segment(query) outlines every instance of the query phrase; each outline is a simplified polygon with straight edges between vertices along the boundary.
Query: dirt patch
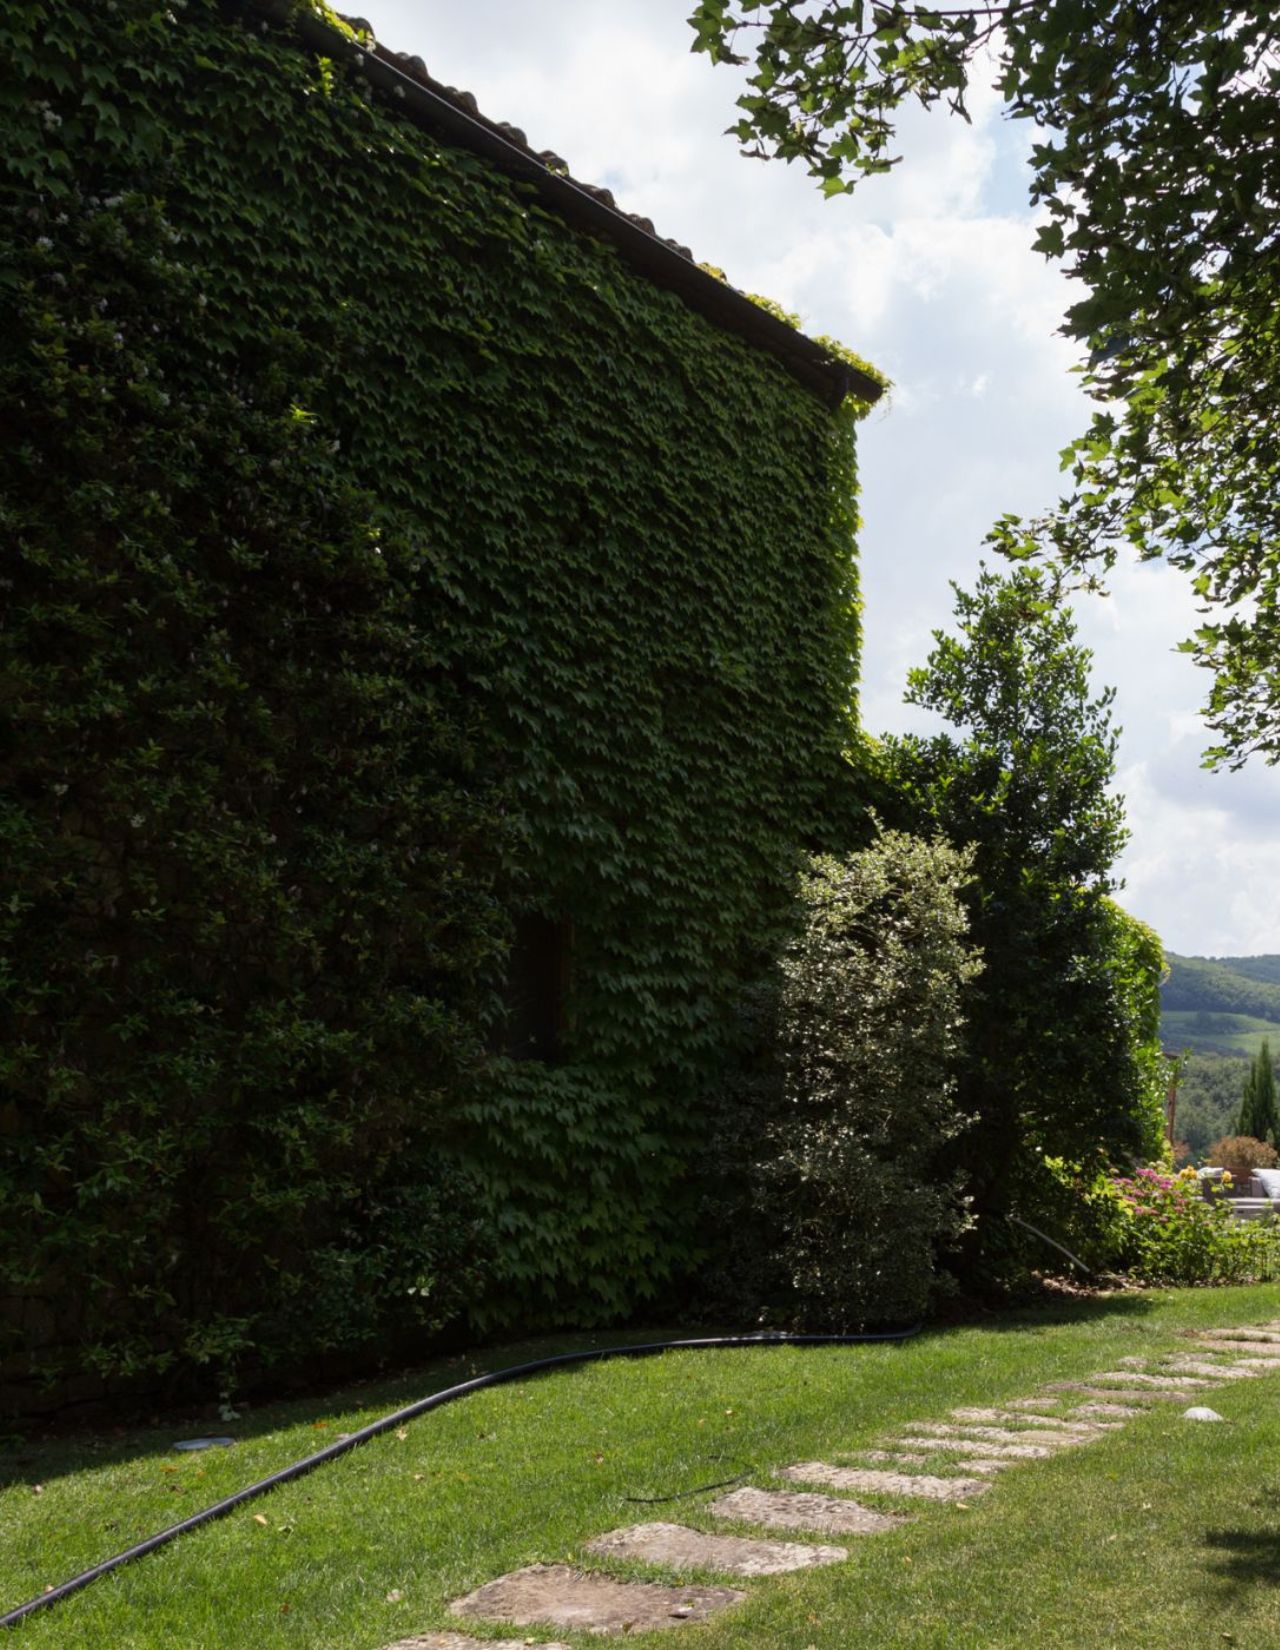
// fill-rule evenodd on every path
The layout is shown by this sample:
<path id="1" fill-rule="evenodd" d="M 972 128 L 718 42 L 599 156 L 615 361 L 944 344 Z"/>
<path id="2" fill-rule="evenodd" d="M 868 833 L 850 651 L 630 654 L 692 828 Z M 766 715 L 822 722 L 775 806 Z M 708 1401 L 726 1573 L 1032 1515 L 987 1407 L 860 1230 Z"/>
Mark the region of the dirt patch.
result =
<path id="1" fill-rule="evenodd" d="M 744 1599 L 745 1593 L 728 1588 L 709 1586 L 669 1586 L 652 1582 L 619 1581 L 603 1576 L 584 1573 L 563 1565 L 534 1565 L 492 1580 L 449 1606 L 453 1614 L 521 1625 L 547 1624 L 554 1627 L 599 1634 L 619 1634 L 669 1628 L 701 1620 Z"/>
<path id="2" fill-rule="evenodd" d="M 677 1524 L 653 1522 L 611 1532 L 587 1543 L 585 1550 L 593 1554 L 637 1560 L 677 1570 L 713 1570 L 741 1576 L 760 1576 L 778 1574 L 847 1560 L 847 1551 L 840 1547 L 750 1539 L 744 1537 L 703 1533 Z"/>

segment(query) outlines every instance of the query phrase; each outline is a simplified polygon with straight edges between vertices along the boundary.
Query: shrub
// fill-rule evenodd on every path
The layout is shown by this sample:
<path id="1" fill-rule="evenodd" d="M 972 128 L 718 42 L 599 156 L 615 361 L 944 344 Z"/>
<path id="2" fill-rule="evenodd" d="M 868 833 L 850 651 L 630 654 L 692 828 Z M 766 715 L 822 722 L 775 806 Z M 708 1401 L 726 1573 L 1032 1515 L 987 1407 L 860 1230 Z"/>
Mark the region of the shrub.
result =
<path id="1" fill-rule="evenodd" d="M 1069 1251 L 1096 1273 L 1123 1271 L 1131 1248 L 1133 1213 L 1113 1174 L 1105 1170 L 1086 1171 L 1081 1165 L 1047 1157 L 1043 1159 L 1044 1172 L 1038 1184 L 1037 1221 L 1052 1236 L 1063 1242 Z M 1034 1251 L 1037 1272 L 1057 1270 L 1048 1251 L 1039 1244 Z"/>
<path id="2" fill-rule="evenodd" d="M 1175 1176 L 1141 1167 L 1128 1176 L 1114 1176 L 1113 1185 L 1128 1212 L 1129 1224 L 1121 1257 L 1126 1269 L 1143 1282 L 1179 1284 L 1231 1283 L 1272 1280 L 1280 1267 L 1280 1223 L 1273 1217 L 1263 1221 L 1235 1221 L 1224 1191 L 1205 1197 L 1190 1165 Z"/>
<path id="3" fill-rule="evenodd" d="M 1280 1274 L 1280 1220 L 1238 1221 L 1233 1218 L 1229 1197 L 1231 1179 L 1205 1193 L 1191 1165 L 1172 1175 L 1157 1167 L 1140 1167 L 1124 1174 L 1112 1171 L 1088 1174 L 1059 1160 L 1046 1160 L 1046 1166 L 1058 1188 L 1055 1230 L 1062 1232 L 1070 1249 L 1098 1272 L 1122 1272 L 1143 1283 L 1190 1285 L 1268 1281 Z"/>
<path id="4" fill-rule="evenodd" d="M 722 1098 L 721 1137 L 745 1172 L 739 1191 L 755 1217 L 741 1222 L 730 1195 L 720 1208 L 733 1216 L 732 1268 L 752 1276 L 777 1317 L 811 1329 L 846 1331 L 868 1323 L 903 1323 L 924 1312 L 935 1283 L 935 1248 L 962 1228 L 965 1215 L 956 1182 L 933 1173 L 939 1145 L 961 1129 L 950 1068 L 959 1036 L 961 988 L 979 966 L 965 943 L 966 921 L 958 890 L 970 867 L 967 853 L 895 832 L 883 832 L 869 847 L 844 859 L 816 857 L 800 881 L 799 929 L 781 959 L 773 985 L 756 996 L 752 1009 L 764 1049 Z"/>
<path id="5" fill-rule="evenodd" d="M 1206 1164 L 1213 1166 L 1221 1166 L 1229 1171 L 1241 1190 L 1255 1168 L 1274 1168 L 1280 1161 L 1280 1155 L 1273 1146 L 1249 1136 L 1236 1135 L 1221 1138 L 1212 1144 L 1206 1156 Z"/>

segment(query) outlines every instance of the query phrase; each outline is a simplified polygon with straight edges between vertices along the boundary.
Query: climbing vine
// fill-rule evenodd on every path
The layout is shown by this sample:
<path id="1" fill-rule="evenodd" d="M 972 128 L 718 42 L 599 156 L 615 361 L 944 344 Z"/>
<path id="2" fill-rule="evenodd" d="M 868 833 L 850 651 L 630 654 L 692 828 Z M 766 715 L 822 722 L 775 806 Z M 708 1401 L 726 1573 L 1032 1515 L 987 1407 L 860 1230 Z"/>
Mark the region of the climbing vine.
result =
<path id="1" fill-rule="evenodd" d="M 859 611 L 853 563 L 853 405 L 832 415 L 773 360 L 699 317 L 478 158 L 435 142 L 347 65 L 316 58 L 289 31 L 204 0 L 37 0 L 2 17 L 1 133 L 0 523 L 7 543 L 0 676 L 5 703 L 0 1081 L 0 1307 L 13 1379 L 59 1359 L 115 1375 L 293 1359 L 470 1314 L 477 1323 L 604 1318 L 628 1309 L 686 1257 L 702 1089 L 723 1048 L 737 983 L 777 929 L 801 846 L 828 847 L 847 780 Z M 564 1059 L 552 1065 L 501 1054 L 504 961 L 520 911 L 572 922 Z"/>

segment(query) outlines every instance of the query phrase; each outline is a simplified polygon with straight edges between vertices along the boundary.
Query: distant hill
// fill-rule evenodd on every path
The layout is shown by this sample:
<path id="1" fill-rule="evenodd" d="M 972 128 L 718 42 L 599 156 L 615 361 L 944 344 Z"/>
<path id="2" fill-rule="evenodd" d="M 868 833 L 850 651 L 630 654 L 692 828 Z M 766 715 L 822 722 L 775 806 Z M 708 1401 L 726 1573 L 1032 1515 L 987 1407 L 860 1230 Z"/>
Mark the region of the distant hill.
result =
<path id="1" fill-rule="evenodd" d="M 1273 1053 L 1280 1055 L 1280 955 L 1228 958 L 1185 957 L 1167 953 L 1170 976 L 1162 988 L 1162 1042 L 1173 1053 L 1185 1049 L 1235 1055 L 1253 1055 L 1264 1037 L 1270 1038 Z"/>

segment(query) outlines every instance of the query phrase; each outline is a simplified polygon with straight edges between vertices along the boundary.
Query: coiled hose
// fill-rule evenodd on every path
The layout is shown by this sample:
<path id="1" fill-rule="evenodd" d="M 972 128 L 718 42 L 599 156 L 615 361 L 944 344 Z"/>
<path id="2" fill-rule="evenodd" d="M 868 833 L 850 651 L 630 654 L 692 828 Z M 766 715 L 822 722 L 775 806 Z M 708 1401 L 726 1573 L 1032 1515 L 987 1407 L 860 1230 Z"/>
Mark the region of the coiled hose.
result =
<path id="1" fill-rule="evenodd" d="M 336 1459 L 377 1436 L 444 1405 L 475 1392 L 554 1369 L 618 1357 L 637 1358 L 667 1351 L 751 1347 L 765 1345 L 849 1345 L 906 1340 L 922 1331 L 922 1323 L 903 1330 L 861 1335 L 815 1335 L 763 1334 L 665 1341 L 568 1353 L 529 1362 L 479 1376 L 416 1401 L 241 1490 L 97 1564 L 0 1617 L 0 1628 L 12 1628 L 37 1611 L 46 1609 L 122 1566 L 145 1556 L 183 1535 L 226 1515 L 241 1506 Z"/>

